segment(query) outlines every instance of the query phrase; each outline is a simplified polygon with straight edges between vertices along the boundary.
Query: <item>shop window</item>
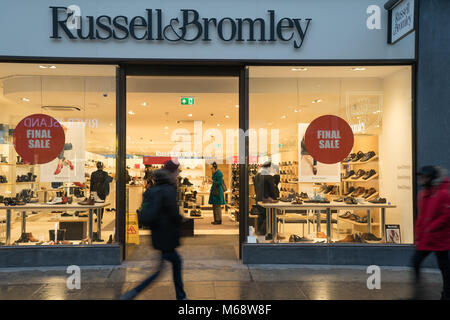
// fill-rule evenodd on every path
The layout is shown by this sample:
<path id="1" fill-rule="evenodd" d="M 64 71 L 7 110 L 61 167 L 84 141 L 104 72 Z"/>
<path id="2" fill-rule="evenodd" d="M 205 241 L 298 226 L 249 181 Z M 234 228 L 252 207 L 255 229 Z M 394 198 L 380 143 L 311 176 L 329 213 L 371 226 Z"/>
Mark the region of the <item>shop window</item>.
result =
<path id="1" fill-rule="evenodd" d="M 6 64 L 0 64 L 1 83 L 0 102 L 0 244 L 26 246 L 33 245 L 51 245 L 104 244 L 114 242 L 114 235 L 116 215 L 115 206 L 115 165 L 116 161 L 115 136 L 116 119 L 115 78 L 115 66 L 50 64 Z M 103 167 L 100 179 L 94 174 L 100 162 Z M 89 221 L 92 214 L 92 229 Z"/>
<path id="2" fill-rule="evenodd" d="M 255 232 L 249 238 L 249 242 L 266 243 L 278 242 L 283 243 L 396 243 L 413 244 L 412 164 L 411 87 L 411 68 L 407 66 L 364 66 L 356 67 L 250 67 L 250 131 L 254 133 L 250 138 L 251 174 L 259 173 L 250 187 L 250 230 Z M 304 138 L 306 130 L 314 120 L 325 115 L 338 116 L 350 126 L 353 137 L 353 146 L 346 157 L 335 163 L 326 164 L 315 159 L 307 149 Z M 280 182 L 270 189 L 267 184 L 273 183 L 274 179 Z M 271 166 L 263 169 L 263 164 L 271 161 Z"/>

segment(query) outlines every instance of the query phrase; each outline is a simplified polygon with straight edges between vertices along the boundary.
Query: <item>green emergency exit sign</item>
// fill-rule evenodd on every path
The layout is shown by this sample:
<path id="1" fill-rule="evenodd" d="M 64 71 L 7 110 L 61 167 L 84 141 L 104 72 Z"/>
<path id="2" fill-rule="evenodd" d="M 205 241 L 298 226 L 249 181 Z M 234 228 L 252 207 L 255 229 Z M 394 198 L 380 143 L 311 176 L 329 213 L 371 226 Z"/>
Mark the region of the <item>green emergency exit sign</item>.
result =
<path id="1" fill-rule="evenodd" d="M 194 97 L 181 97 L 181 105 L 194 105 L 195 101 Z"/>

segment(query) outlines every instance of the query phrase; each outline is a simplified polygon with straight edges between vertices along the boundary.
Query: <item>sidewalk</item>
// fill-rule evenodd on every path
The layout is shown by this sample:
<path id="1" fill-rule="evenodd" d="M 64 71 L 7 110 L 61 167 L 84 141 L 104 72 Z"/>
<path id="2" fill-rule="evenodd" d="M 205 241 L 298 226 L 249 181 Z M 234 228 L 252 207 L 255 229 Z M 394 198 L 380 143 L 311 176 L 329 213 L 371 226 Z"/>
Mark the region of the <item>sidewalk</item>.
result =
<path id="1" fill-rule="evenodd" d="M 243 265 L 239 260 L 190 260 L 186 257 L 184 264 L 183 277 L 188 298 L 192 300 L 257 300 L 261 299 L 276 300 L 292 299 L 297 300 L 385 300 L 410 299 L 412 274 L 410 268 L 381 267 L 381 290 L 369 290 L 366 283 L 369 276 L 366 272 L 366 268 L 359 266 L 323 266 L 301 265 Z M 124 262 L 121 266 L 81 267 L 81 289 L 67 290 L 66 282 L 69 275 L 64 267 L 28 269 L 0 269 L 0 300 L 13 299 L 37 300 L 44 299 L 69 300 L 100 299 L 116 299 L 124 292 L 130 289 L 152 272 L 152 266 L 156 265 L 156 260 Z M 171 276 L 171 265 L 166 263 L 165 271 L 155 283 L 141 294 L 137 299 L 176 299 Z M 440 271 L 430 269 L 423 272 L 424 284 L 423 289 L 424 299 L 439 299 L 442 286 Z"/>

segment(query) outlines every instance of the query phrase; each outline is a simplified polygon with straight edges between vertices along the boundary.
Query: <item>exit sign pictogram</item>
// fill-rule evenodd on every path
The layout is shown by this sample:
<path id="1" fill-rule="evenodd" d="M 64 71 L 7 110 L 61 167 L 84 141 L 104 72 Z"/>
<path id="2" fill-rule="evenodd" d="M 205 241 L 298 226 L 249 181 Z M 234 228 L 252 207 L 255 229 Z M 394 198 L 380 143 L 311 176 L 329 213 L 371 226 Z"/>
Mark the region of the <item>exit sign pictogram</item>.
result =
<path id="1" fill-rule="evenodd" d="M 195 101 L 194 97 L 181 97 L 181 105 L 194 105 Z"/>

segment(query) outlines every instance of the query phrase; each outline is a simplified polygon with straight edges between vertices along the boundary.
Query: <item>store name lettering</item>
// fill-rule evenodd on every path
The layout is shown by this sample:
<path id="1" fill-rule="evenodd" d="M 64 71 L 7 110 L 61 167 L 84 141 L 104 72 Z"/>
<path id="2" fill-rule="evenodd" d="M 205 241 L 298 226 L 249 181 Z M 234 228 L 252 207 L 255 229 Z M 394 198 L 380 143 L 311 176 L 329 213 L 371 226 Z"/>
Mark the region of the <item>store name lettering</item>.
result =
<path id="1" fill-rule="evenodd" d="M 395 13 L 395 21 L 393 29 L 393 34 L 395 35 L 411 25 L 412 21 L 412 19 L 410 7 L 410 3 L 406 3 L 408 4 L 402 9 L 399 12 Z"/>
<path id="2" fill-rule="evenodd" d="M 136 40 L 177 42 L 182 41 L 191 42 L 199 40 L 207 42 L 212 40 L 213 35 L 226 42 L 234 41 L 239 43 L 245 41 L 276 42 L 274 41 L 292 42 L 294 48 L 298 49 L 302 46 L 312 19 L 308 18 L 304 19 L 285 17 L 277 20 L 275 10 L 268 10 L 268 18 L 236 18 L 224 17 L 220 19 L 216 18 L 202 18 L 198 11 L 193 9 L 180 9 L 181 16 L 165 20 L 161 9 L 146 9 L 146 16 L 136 16 L 130 19 L 122 15 L 111 17 L 106 15 L 79 17 L 79 26 L 72 32 L 67 25 L 68 18 L 72 18 L 73 13 L 67 13 L 67 7 L 51 6 L 52 14 L 52 32 L 51 39 L 61 39 L 63 35 L 72 40 L 108 40 L 112 38 L 116 40 L 124 40 L 131 38 Z"/>
<path id="3" fill-rule="evenodd" d="M 50 139 L 52 138 L 50 130 L 27 130 L 28 147 L 31 149 L 50 149 Z"/>
<path id="4" fill-rule="evenodd" d="M 317 137 L 319 140 L 319 148 L 322 149 L 339 149 L 340 147 L 340 138 L 341 140 L 340 131 L 338 130 L 318 130 L 317 133 Z"/>

